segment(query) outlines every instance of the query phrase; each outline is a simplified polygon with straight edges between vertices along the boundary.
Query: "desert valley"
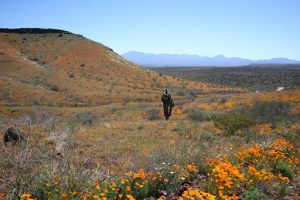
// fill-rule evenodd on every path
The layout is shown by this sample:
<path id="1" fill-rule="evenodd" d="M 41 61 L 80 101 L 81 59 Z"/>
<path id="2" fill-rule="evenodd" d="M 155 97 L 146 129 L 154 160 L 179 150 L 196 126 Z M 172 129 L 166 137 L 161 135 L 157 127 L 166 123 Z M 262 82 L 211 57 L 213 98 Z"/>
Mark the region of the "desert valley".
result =
<path id="1" fill-rule="evenodd" d="M 1 140 L 0 155 L 0 198 L 7 199 L 129 199 L 165 199 L 169 200 L 208 199 L 299 199 L 300 189 L 299 161 L 300 157 L 299 145 L 300 129 L 300 69 L 298 65 L 255 66 L 227 68 L 147 68 L 129 61 L 119 55 L 108 47 L 77 34 L 61 30 L 51 29 L 0 29 L 0 132 L 4 134 L 9 127 L 18 127 L 24 139 L 16 142 Z M 175 104 L 170 120 L 164 119 L 161 96 L 166 87 L 171 92 Z"/>

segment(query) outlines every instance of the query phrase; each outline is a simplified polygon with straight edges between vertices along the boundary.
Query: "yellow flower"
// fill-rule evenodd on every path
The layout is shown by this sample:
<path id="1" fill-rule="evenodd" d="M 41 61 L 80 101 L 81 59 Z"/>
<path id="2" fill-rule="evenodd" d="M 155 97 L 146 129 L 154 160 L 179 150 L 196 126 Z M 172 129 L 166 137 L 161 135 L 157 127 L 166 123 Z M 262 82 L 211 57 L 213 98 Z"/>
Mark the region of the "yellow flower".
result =
<path id="1" fill-rule="evenodd" d="M 126 186 L 126 191 L 131 191 L 131 187 L 130 186 Z"/>
<path id="2" fill-rule="evenodd" d="M 27 193 L 29 194 L 23 194 L 22 193 L 21 198 L 30 198 L 31 196 L 31 194 Z"/>
<path id="3" fill-rule="evenodd" d="M 217 162 L 213 169 L 212 168 L 212 173 L 210 174 L 211 178 L 211 180 L 216 186 L 218 190 L 218 194 L 221 199 L 232 199 L 236 198 L 231 196 L 226 196 L 226 194 L 228 194 L 232 193 L 232 188 L 239 183 L 239 181 L 243 180 L 244 178 L 243 174 L 239 172 L 239 171 L 238 167 L 232 165 L 231 163 L 227 162 L 223 162 L 217 161 Z"/>
<path id="4" fill-rule="evenodd" d="M 93 195 L 92 198 L 96 200 L 100 200 L 100 197 L 96 195 Z"/>
<path id="5" fill-rule="evenodd" d="M 96 189 L 99 190 L 100 189 L 100 185 L 99 182 L 96 186 Z"/>
<path id="6" fill-rule="evenodd" d="M 125 179 L 123 177 L 121 180 L 121 184 L 125 184 Z"/>
<path id="7" fill-rule="evenodd" d="M 179 200 L 192 200 L 196 199 L 203 200 L 215 200 L 216 198 L 217 197 L 209 193 L 201 191 L 201 190 L 190 188 L 187 189 L 189 190 L 184 191 L 182 195 L 181 196 L 180 198 L 179 196 Z"/>
<path id="8" fill-rule="evenodd" d="M 150 176 L 152 174 L 150 173 L 145 173 L 143 169 L 140 169 L 138 172 L 134 173 L 133 174 L 133 179 L 138 179 L 139 178 L 144 180 L 145 178 Z"/>
<path id="9" fill-rule="evenodd" d="M 135 199 L 132 195 L 128 194 L 127 193 L 126 198 L 129 200 L 135 200 Z"/>
<path id="10" fill-rule="evenodd" d="M 61 195 L 63 198 L 67 198 L 68 196 L 68 194 L 64 192 L 63 191 Z"/>
<path id="11" fill-rule="evenodd" d="M 111 183 L 111 187 L 115 187 L 116 185 L 116 183 L 112 181 Z"/>
<path id="12" fill-rule="evenodd" d="M 187 169 L 191 172 L 198 173 L 199 171 L 199 170 L 195 164 L 193 163 L 188 165 L 187 164 Z"/>
<path id="13" fill-rule="evenodd" d="M 101 198 L 102 197 L 105 197 L 105 193 L 100 193 Z"/>

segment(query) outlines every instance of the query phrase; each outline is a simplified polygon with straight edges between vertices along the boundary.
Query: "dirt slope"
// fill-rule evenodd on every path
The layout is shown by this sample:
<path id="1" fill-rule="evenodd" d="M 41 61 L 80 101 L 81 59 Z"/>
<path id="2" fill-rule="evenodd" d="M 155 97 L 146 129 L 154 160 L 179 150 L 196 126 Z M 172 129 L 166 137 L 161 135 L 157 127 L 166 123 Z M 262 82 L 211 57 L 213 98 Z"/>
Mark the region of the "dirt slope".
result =
<path id="1" fill-rule="evenodd" d="M 198 89 L 204 92 L 224 90 L 207 84 L 189 82 L 177 79 L 167 76 L 163 76 L 156 72 L 143 68 L 124 59 L 109 48 L 101 44 L 90 40 L 80 35 L 74 34 L 64 31 L 52 29 L 0 29 L 0 105 L 33 105 L 68 106 L 90 106 L 101 105 L 113 102 L 120 102 L 128 100 L 135 101 L 150 101 L 157 100 L 164 87 L 171 87 L 176 88 L 183 87 L 187 87 L 191 89 Z"/>

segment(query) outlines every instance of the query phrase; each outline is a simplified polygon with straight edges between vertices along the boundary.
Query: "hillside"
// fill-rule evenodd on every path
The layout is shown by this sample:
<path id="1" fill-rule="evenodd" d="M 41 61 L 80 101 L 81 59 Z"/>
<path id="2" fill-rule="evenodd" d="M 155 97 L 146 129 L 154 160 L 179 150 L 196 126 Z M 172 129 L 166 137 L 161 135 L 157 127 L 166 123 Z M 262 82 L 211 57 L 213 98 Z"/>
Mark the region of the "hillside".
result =
<path id="1" fill-rule="evenodd" d="M 117 54 L 111 49 L 99 43 L 90 40 L 82 36 L 65 31 L 52 29 L 0 29 L 0 87 L 1 91 L 0 100 L 0 105 L 37 105 L 60 106 L 91 106 L 102 105 L 114 102 L 121 102 L 125 99 L 133 101 L 150 101 L 157 100 L 164 87 L 180 87 L 182 86 L 201 89 L 205 88 L 209 91 L 214 90 L 216 91 L 224 89 L 214 87 L 207 84 L 197 84 L 193 86 L 189 83 L 167 76 L 163 76 L 156 72 L 143 68 L 128 61 Z"/>

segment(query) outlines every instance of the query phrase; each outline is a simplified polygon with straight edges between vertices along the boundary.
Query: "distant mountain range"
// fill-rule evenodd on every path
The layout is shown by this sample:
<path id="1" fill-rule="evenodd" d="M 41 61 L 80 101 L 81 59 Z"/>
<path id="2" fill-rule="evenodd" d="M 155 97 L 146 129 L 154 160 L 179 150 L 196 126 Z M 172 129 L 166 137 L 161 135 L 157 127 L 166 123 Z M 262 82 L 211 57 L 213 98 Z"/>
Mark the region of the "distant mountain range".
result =
<path id="1" fill-rule="evenodd" d="M 131 51 L 121 55 L 125 58 L 135 63 L 148 67 L 166 67 L 170 66 L 174 67 L 179 66 L 177 67 L 188 66 L 186 67 L 195 66 L 238 66 L 256 64 L 300 64 L 300 61 L 292 60 L 284 58 L 273 58 L 269 60 L 253 60 L 236 57 L 229 58 L 222 55 L 219 55 L 212 57 L 194 55 L 182 54 L 156 54 L 146 53 L 134 51 Z"/>

